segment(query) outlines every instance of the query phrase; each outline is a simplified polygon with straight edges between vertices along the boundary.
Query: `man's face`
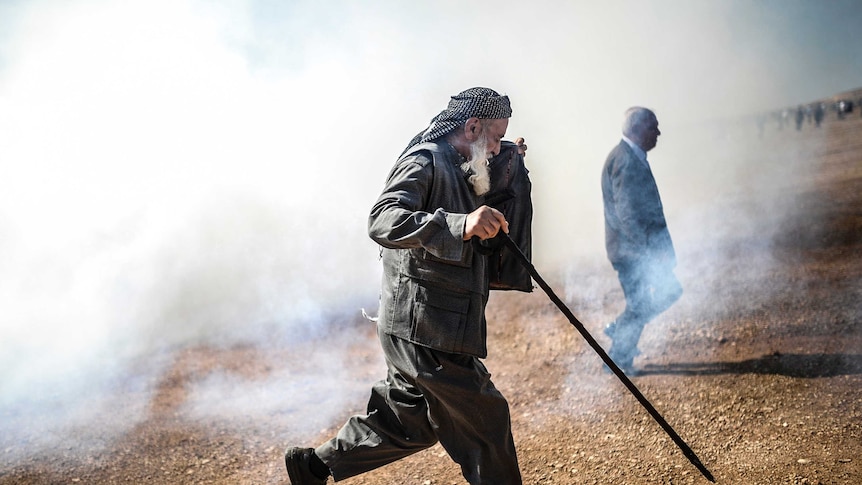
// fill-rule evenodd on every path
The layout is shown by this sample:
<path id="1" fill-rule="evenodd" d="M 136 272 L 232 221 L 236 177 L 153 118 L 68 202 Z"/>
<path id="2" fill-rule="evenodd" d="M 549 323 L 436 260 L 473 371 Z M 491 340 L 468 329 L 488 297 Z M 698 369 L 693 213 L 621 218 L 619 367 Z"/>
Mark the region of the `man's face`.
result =
<path id="1" fill-rule="evenodd" d="M 661 133 L 658 127 L 658 122 L 656 118 L 652 117 L 645 122 L 641 129 L 641 136 L 642 144 L 641 148 L 645 151 L 649 151 L 656 146 L 658 137 Z"/>
<path id="2" fill-rule="evenodd" d="M 508 119 L 480 120 L 478 125 L 472 125 L 478 128 L 477 138 L 468 145 L 470 153 L 467 162 L 462 165 L 462 169 L 467 173 L 471 174 L 468 179 L 476 195 L 483 195 L 490 190 L 490 170 L 488 160 L 499 153 L 502 139 L 505 134 L 508 124 Z"/>
<path id="3" fill-rule="evenodd" d="M 486 150 L 489 154 L 489 158 L 498 155 L 500 151 L 502 137 L 504 137 L 508 126 L 509 118 L 503 118 L 501 119 L 495 119 L 487 120 L 483 125 L 483 137 L 486 141 Z"/>

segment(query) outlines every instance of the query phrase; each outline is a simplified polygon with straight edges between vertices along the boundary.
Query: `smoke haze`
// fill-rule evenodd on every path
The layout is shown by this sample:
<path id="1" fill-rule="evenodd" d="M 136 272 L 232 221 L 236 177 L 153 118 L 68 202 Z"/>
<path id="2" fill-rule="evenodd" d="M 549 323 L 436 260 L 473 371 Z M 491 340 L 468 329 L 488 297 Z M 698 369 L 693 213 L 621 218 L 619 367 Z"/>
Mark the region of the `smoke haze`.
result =
<path id="1" fill-rule="evenodd" d="M 749 231 L 750 219 L 722 213 L 704 227 L 698 210 L 729 191 L 747 191 L 744 163 L 752 160 L 703 121 L 728 119 L 812 100 L 862 85 L 862 6 L 856 1 L 747 1 L 471 2 L 317 2 L 157 0 L 118 2 L 7 1 L 0 6 L 0 413 L 30 427 L 31 416 L 41 416 L 45 427 L 85 423 L 101 409 L 76 409 L 74 395 L 105 388 L 148 388 L 151 379 L 122 380 L 125 368 L 163 350 L 201 344 L 227 347 L 243 343 L 297 346 L 329 334 L 331 322 L 375 305 L 380 271 L 376 248 L 365 233 L 366 216 L 395 157 L 455 93 L 472 86 L 488 86 L 511 96 L 514 112 L 507 138 L 526 137 L 535 200 L 534 253 L 539 271 L 555 271 L 580 258 L 604 262 L 599 173 L 606 154 L 619 139 L 623 110 L 635 104 L 656 110 L 663 134 L 650 156 L 677 246 L 701 241 L 703 231 Z M 194 415 L 227 414 L 254 407 L 288 405 L 291 386 L 334 386 L 338 375 L 317 381 L 302 371 L 287 369 L 248 389 L 229 376 L 216 375 L 194 388 L 190 400 Z M 344 364 L 337 345 L 320 345 L 317 359 L 334 372 Z M 233 393 L 230 388 L 252 399 L 215 399 Z M 149 373 L 157 377 L 164 367 L 154 361 Z M 131 409 L 130 427 L 145 409 Z"/>

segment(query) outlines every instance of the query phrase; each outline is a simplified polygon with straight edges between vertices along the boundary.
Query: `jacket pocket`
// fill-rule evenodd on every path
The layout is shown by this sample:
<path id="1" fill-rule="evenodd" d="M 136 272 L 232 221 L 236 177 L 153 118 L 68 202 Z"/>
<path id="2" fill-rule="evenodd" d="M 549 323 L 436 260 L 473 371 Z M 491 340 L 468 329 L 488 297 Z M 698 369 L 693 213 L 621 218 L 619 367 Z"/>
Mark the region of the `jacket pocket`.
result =
<path id="1" fill-rule="evenodd" d="M 424 249 L 418 249 L 421 253 L 420 259 L 436 263 L 440 263 L 449 266 L 468 268 L 472 267 L 473 261 L 473 252 L 472 244 L 466 244 L 462 256 L 460 260 L 449 260 L 438 257 Z"/>
<path id="2" fill-rule="evenodd" d="M 470 304 L 470 299 L 469 295 L 426 286 L 418 286 L 416 297 L 413 304 L 412 326 L 413 330 L 411 338 L 414 342 L 440 350 L 448 352 L 455 352 L 461 348 L 467 323 Z"/>

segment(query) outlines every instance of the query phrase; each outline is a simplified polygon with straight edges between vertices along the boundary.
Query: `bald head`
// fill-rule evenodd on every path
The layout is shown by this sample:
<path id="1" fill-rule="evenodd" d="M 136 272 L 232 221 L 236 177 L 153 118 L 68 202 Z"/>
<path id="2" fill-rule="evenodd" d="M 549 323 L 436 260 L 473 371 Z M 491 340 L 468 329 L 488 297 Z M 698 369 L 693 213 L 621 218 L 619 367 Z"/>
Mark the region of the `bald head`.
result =
<path id="1" fill-rule="evenodd" d="M 625 111 L 622 129 L 623 136 L 624 135 L 646 152 L 655 147 L 657 139 L 660 134 L 657 118 L 653 111 L 649 109 L 641 107 L 632 107 Z"/>

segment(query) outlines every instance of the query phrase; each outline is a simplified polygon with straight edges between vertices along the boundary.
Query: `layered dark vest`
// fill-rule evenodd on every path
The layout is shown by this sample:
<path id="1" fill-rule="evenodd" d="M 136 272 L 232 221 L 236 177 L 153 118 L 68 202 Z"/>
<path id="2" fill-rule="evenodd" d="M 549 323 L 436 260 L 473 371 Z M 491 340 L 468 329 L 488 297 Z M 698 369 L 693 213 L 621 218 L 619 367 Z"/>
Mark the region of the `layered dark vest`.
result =
<path id="1" fill-rule="evenodd" d="M 531 227 L 533 211 L 531 199 L 531 183 L 523 156 L 518 153 L 516 144 L 503 141 L 501 145 L 500 153 L 490 161 L 491 181 L 491 189 L 485 197 L 485 203 L 501 211 L 509 224 L 509 236 L 530 260 L 532 240 Z M 515 290 L 529 292 L 533 290 L 531 276 L 522 263 L 500 241 L 498 237 L 486 244 L 490 251 L 488 258 L 489 287 L 493 290 Z"/>

